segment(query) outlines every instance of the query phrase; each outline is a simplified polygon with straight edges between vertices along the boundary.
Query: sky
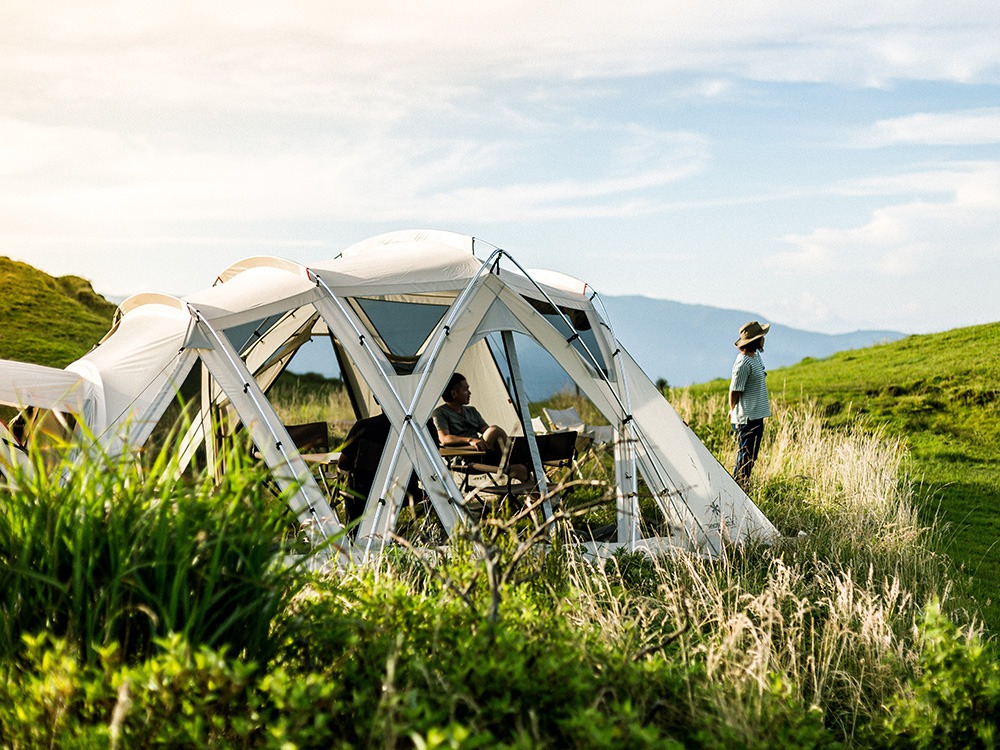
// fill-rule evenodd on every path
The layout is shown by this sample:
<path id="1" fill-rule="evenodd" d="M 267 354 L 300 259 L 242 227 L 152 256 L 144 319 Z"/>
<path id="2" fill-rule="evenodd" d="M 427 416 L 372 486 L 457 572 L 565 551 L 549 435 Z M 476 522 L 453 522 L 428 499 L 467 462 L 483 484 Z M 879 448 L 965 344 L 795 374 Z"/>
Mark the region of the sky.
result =
<path id="1" fill-rule="evenodd" d="M 111 299 L 149 290 L 181 295 L 206 287 L 231 263 L 251 255 L 275 255 L 305 263 L 330 258 L 358 240 L 395 229 L 434 228 L 470 234 L 504 248 L 526 268 L 551 268 L 585 280 L 603 295 L 637 295 L 754 311 L 764 320 L 829 334 L 871 328 L 923 333 L 1000 320 L 1000 14 L 995 0 L 942 2 L 663 0 L 544 2 L 339 2 L 63 2 L 0 0 L 0 252 L 51 273 L 81 275 Z"/>

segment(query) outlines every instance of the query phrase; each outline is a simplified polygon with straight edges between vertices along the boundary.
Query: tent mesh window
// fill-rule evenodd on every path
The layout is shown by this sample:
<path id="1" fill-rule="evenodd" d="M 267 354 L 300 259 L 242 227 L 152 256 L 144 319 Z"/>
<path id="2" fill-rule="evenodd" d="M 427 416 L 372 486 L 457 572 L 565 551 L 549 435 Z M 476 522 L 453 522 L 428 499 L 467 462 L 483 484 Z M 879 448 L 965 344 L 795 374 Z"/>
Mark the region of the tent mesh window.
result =
<path id="1" fill-rule="evenodd" d="M 449 309 L 448 305 L 391 300 L 382 298 L 353 298 L 349 301 L 376 339 L 398 374 L 408 374 L 412 371 L 429 338 Z"/>
<path id="2" fill-rule="evenodd" d="M 592 360 L 587 354 L 588 350 L 604 373 L 607 375 L 608 369 L 589 318 L 585 311 L 561 306 L 558 310 L 547 301 L 523 297 L 532 307 L 546 318 L 565 338 L 572 339 L 572 345 L 588 363 Z M 572 328 L 564 321 L 563 314 L 571 322 Z"/>

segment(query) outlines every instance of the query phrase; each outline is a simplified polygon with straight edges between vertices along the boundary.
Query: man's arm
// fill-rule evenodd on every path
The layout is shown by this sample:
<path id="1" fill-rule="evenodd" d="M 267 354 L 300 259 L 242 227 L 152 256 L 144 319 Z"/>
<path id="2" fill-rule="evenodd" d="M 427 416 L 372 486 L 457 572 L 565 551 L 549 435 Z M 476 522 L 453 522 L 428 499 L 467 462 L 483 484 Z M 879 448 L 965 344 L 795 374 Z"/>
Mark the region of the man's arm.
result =
<path id="1" fill-rule="evenodd" d="M 439 428 L 437 432 L 441 446 L 458 447 L 472 447 L 481 450 L 485 450 L 486 444 L 480 437 L 468 437 L 453 435 L 446 429 Z"/>
<path id="2" fill-rule="evenodd" d="M 729 400 L 730 410 L 736 407 L 740 400 L 743 394 L 743 391 L 732 391 L 732 389 L 729 393 Z"/>

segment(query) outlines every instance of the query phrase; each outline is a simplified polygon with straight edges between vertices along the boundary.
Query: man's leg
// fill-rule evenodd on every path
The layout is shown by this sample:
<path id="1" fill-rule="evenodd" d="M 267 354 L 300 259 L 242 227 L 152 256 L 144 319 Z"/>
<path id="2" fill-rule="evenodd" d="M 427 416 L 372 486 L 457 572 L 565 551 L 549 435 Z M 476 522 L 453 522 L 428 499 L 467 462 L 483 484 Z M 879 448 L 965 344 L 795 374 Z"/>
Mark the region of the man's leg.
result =
<path id="1" fill-rule="evenodd" d="M 734 477 L 744 490 L 748 487 L 750 475 L 753 467 L 758 456 L 762 439 L 764 422 L 760 420 L 750 420 L 746 425 L 733 425 L 737 441 L 737 458 L 734 473 Z"/>

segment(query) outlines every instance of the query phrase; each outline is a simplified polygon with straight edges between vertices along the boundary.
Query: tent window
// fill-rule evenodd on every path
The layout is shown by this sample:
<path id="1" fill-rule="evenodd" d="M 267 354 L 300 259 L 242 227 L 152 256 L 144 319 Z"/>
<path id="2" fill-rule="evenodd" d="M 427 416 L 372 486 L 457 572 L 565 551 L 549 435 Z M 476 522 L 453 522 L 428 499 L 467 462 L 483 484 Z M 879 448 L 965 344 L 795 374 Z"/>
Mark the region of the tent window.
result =
<path id="1" fill-rule="evenodd" d="M 223 332 L 237 352 L 244 356 L 247 351 L 259 338 L 265 334 L 282 318 L 284 314 L 277 314 L 266 318 L 225 329 Z"/>
<path id="2" fill-rule="evenodd" d="M 590 360 L 586 350 L 593 356 L 602 371 L 607 374 L 607 366 L 590 321 L 585 311 L 573 308 L 560 307 L 558 311 L 546 301 L 525 297 L 526 301 L 541 314 L 568 340 L 574 333 L 578 336 L 572 341 L 572 345 L 589 364 Z M 560 312 L 566 316 L 572 325 L 572 330 L 565 322 Z"/>
<path id="3" fill-rule="evenodd" d="M 447 305 L 413 303 L 369 298 L 355 298 L 351 301 L 359 308 L 371 328 L 377 335 L 383 350 L 399 373 L 411 372 L 416 361 L 428 339 L 449 309 Z"/>

